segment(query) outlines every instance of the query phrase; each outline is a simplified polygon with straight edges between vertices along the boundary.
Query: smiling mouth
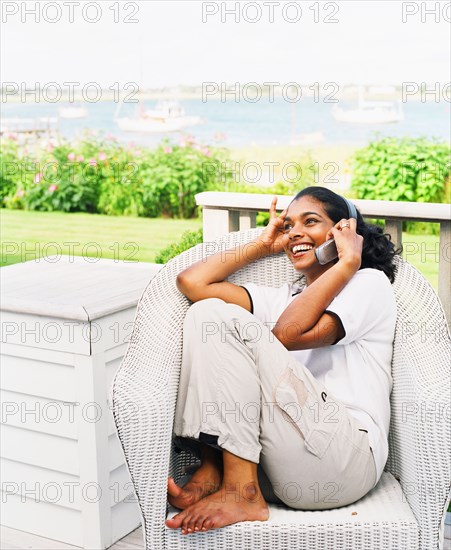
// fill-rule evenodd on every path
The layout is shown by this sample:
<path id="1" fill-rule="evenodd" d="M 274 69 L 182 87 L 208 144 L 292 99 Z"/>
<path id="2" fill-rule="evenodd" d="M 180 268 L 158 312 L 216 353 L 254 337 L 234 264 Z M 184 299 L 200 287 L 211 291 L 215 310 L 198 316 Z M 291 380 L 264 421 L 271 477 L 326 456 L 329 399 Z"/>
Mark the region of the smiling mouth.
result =
<path id="1" fill-rule="evenodd" d="M 295 245 L 290 251 L 293 258 L 299 258 L 305 255 L 309 252 L 314 249 L 313 245 Z"/>

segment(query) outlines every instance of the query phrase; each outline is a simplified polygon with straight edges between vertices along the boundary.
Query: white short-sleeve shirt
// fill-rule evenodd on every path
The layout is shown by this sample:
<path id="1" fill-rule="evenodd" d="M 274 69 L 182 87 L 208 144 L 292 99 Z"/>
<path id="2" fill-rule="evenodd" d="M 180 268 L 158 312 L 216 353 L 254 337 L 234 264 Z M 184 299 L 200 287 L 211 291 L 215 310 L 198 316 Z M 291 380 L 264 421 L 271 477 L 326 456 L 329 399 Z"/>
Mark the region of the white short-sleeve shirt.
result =
<path id="1" fill-rule="evenodd" d="M 315 349 L 291 351 L 297 360 L 308 368 L 317 380 L 322 382 L 335 398 L 345 404 L 350 414 L 359 420 L 367 431 L 375 460 L 378 480 L 381 475 L 388 456 L 388 433 L 390 417 L 390 393 L 392 388 L 391 365 L 396 317 L 396 301 L 390 281 L 382 271 L 371 268 L 365 268 L 359 270 L 325 310 L 339 316 L 346 335 L 336 344 Z M 294 300 L 299 292 L 297 285 L 288 283 L 279 288 L 260 286 L 253 283 L 241 284 L 249 292 L 252 302 L 253 314 L 271 329 L 287 306 Z"/>

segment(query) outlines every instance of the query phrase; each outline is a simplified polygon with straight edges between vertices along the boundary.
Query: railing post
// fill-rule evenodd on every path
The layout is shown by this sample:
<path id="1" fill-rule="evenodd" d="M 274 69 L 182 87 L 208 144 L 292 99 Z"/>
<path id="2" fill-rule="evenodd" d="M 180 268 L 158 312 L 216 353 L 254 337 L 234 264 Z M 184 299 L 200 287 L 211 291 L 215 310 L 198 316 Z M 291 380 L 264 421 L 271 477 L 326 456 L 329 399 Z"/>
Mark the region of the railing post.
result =
<path id="1" fill-rule="evenodd" d="M 444 310 L 449 326 L 451 322 L 451 291 L 450 287 L 451 273 L 451 221 L 443 221 L 440 223 L 439 260 L 438 289 L 438 294 Z"/>
<path id="2" fill-rule="evenodd" d="M 256 212 L 246 211 L 239 211 L 239 230 L 241 231 L 251 229 L 256 227 Z"/>
<path id="3" fill-rule="evenodd" d="M 239 213 L 240 212 L 226 209 L 203 207 L 203 242 L 209 242 L 227 233 L 239 230 Z"/>
<path id="4" fill-rule="evenodd" d="M 402 245 L 402 221 L 398 220 L 385 220 L 384 232 L 390 234 L 392 241 L 397 249 Z"/>

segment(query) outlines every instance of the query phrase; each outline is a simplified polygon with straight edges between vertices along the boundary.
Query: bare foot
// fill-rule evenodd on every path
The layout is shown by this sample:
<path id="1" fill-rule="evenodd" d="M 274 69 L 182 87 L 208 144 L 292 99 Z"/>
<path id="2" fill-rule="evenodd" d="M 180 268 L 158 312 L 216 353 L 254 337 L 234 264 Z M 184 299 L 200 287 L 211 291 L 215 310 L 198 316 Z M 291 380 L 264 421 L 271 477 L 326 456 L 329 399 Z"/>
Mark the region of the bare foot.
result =
<path id="1" fill-rule="evenodd" d="M 240 521 L 266 521 L 269 517 L 269 511 L 266 503 L 256 483 L 251 482 L 244 485 L 240 491 L 229 485 L 224 485 L 216 492 L 200 500 L 172 518 L 166 520 L 166 526 L 174 529 L 181 528 L 183 535 L 195 532 L 204 532 L 211 529 L 223 527 Z"/>
<path id="2" fill-rule="evenodd" d="M 220 486 L 222 478 L 222 474 L 218 468 L 212 464 L 202 464 L 196 471 L 188 482 L 182 487 L 176 484 L 172 477 L 168 478 L 168 500 L 171 505 L 182 510 L 186 509 L 188 506 L 192 505 L 208 495 L 217 491 Z"/>

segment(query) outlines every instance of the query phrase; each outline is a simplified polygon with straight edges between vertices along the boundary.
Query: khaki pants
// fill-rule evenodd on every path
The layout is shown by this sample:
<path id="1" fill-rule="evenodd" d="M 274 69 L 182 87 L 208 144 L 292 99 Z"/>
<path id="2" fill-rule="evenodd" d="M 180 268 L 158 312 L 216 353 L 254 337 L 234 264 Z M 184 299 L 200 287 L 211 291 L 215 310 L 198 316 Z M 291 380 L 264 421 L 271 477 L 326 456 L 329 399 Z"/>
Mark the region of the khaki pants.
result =
<path id="1" fill-rule="evenodd" d="M 174 428 L 176 446 L 190 451 L 199 456 L 199 442 L 224 449 L 244 459 L 259 464 L 259 477 L 263 494 L 268 501 L 284 503 L 292 508 L 308 510 L 335 508 L 355 502 L 373 488 L 376 481 L 376 469 L 367 434 L 357 420 L 350 416 L 342 403 L 336 401 L 326 388 L 276 339 L 270 329 L 245 309 L 216 298 L 211 298 L 194 303 L 189 309 L 184 322 L 183 357 Z"/>

